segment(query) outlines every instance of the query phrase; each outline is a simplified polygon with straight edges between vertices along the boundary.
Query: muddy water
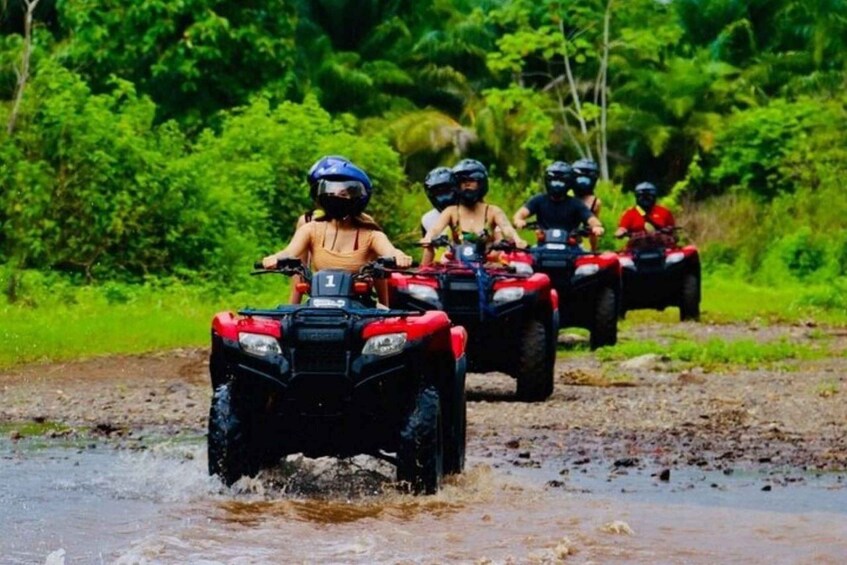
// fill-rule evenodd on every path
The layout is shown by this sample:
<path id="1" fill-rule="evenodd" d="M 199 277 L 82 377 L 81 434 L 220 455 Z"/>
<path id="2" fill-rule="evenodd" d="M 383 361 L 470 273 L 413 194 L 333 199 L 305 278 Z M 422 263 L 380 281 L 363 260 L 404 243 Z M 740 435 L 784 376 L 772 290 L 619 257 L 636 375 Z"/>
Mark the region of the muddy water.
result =
<path id="1" fill-rule="evenodd" d="M 202 437 L 188 443 L 160 445 L 144 451 L 117 450 L 107 446 L 42 448 L 24 443 L 0 443 L 0 563 L 203 563 L 351 562 L 374 563 L 499 562 L 547 562 L 710 563 L 714 562 L 843 563 L 847 552 L 847 489 L 838 475 L 802 476 L 763 492 L 763 478 L 753 473 L 728 476 L 676 469 L 669 483 L 639 472 L 626 473 L 601 464 L 562 476 L 555 464 L 523 468 L 503 459 L 471 457 L 468 472 L 449 482 L 437 496 L 417 498 L 396 493 L 391 487 L 392 466 L 363 456 L 349 461 L 289 459 L 280 469 L 238 483 L 230 490 L 207 476 Z"/>

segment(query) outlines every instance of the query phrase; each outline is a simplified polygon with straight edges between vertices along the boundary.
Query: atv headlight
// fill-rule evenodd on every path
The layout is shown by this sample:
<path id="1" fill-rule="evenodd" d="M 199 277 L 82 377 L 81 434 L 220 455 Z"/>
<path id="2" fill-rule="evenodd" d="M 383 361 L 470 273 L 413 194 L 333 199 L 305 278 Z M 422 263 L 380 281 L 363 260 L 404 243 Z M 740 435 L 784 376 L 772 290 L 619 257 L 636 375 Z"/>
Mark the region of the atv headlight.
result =
<path id="1" fill-rule="evenodd" d="M 247 333 L 239 333 L 239 344 L 244 351 L 249 354 L 262 357 L 267 357 L 273 355 L 277 355 L 281 353 L 281 349 L 277 340 L 275 337 L 261 334 Z"/>
<path id="2" fill-rule="evenodd" d="M 419 300 L 430 302 L 438 302 L 438 294 L 436 289 L 430 286 L 421 284 L 416 284 L 412 283 L 407 285 L 407 292 L 413 297 Z"/>
<path id="3" fill-rule="evenodd" d="M 513 261 L 508 264 L 514 269 L 516 274 L 532 274 L 533 272 L 532 266 L 530 264 L 523 262 Z"/>
<path id="4" fill-rule="evenodd" d="M 506 287 L 495 291 L 492 300 L 496 303 L 504 303 L 519 300 L 524 296 L 524 288 L 520 287 Z"/>
<path id="5" fill-rule="evenodd" d="M 595 274 L 599 271 L 599 265 L 591 263 L 593 264 L 588 264 L 582 265 L 576 268 L 574 274 L 576 276 L 587 276 Z"/>
<path id="6" fill-rule="evenodd" d="M 407 333 L 391 333 L 374 336 L 368 339 L 363 348 L 362 355 L 368 355 L 387 356 L 396 354 L 402 352 L 404 346 L 407 340 Z"/>
<path id="7" fill-rule="evenodd" d="M 674 252 L 667 255 L 666 260 L 666 264 L 669 265 L 674 264 L 680 262 L 684 259 L 684 252 Z"/>
<path id="8" fill-rule="evenodd" d="M 621 257 L 619 260 L 620 264 L 623 268 L 632 269 L 636 268 L 634 262 L 631 258 L 627 257 Z"/>

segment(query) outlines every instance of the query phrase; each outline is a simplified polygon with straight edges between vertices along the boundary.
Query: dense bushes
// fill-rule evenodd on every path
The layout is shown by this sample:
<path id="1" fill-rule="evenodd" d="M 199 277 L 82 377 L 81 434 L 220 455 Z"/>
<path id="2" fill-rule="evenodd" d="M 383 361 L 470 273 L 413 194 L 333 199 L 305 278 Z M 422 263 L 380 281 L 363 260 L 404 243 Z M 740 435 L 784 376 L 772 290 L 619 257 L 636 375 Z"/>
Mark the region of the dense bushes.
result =
<path id="1" fill-rule="evenodd" d="M 376 193 L 372 210 L 394 233 L 405 229 L 403 215 L 388 213 L 403 187 L 398 157 L 383 138 L 357 136 L 353 117 L 333 118 L 310 97 L 302 104 L 286 102 L 273 109 L 264 97 L 223 116 L 220 132 L 205 130 L 192 144 L 172 122 L 154 126 L 155 105 L 125 81 L 114 79 L 107 92 L 95 95 L 79 76 L 48 59 L 41 63 L 30 86 L 15 134 L 0 133 L 0 234 L 0 253 L 4 261 L 23 267 L 47 268 L 82 273 L 86 279 L 137 279 L 144 275 L 191 274 L 227 282 L 239 277 L 261 253 L 277 249 L 291 236 L 297 216 L 310 207 L 304 173 L 313 160 L 325 153 L 342 153 L 359 162 L 373 177 Z"/>

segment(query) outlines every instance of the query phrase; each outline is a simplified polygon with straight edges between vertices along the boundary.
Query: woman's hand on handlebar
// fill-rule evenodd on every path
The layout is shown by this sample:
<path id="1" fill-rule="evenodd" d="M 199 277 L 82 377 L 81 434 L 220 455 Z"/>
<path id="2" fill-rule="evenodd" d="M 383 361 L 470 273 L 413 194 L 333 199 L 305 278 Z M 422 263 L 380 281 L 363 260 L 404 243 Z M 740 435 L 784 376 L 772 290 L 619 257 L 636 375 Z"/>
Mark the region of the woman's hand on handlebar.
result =
<path id="1" fill-rule="evenodd" d="M 395 254 L 394 257 L 398 268 L 409 268 L 412 264 L 412 257 L 408 255 L 403 252 L 398 250 Z"/>
<path id="2" fill-rule="evenodd" d="M 271 256 L 264 257 L 261 262 L 264 269 L 276 269 L 279 258 L 275 255 L 269 255 Z"/>

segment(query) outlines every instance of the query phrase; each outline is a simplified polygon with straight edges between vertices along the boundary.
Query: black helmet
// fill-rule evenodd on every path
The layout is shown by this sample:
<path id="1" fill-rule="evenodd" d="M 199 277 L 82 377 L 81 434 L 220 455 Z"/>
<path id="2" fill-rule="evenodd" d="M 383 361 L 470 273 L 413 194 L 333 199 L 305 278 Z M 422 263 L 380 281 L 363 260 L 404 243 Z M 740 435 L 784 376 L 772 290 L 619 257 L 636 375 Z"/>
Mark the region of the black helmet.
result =
<path id="1" fill-rule="evenodd" d="M 452 172 L 456 180 L 457 186 L 458 199 L 463 203 L 467 205 L 471 205 L 482 200 L 488 191 L 488 175 L 486 167 L 479 161 L 472 159 L 464 159 L 453 167 Z M 460 185 L 464 182 L 469 180 L 477 181 L 478 185 L 476 189 L 472 190 L 462 190 Z"/>
<path id="2" fill-rule="evenodd" d="M 544 183 L 546 191 L 551 197 L 558 198 L 564 197 L 572 186 L 573 180 L 573 171 L 572 166 L 562 161 L 555 161 L 545 169 Z"/>
<path id="3" fill-rule="evenodd" d="M 439 212 L 443 210 L 447 207 L 457 203 L 457 196 L 456 192 L 457 186 L 456 179 L 451 170 L 447 167 L 438 167 L 431 170 L 427 175 L 424 181 L 424 189 L 429 200 L 432 204 Z"/>
<path id="4" fill-rule="evenodd" d="M 657 187 L 653 184 L 649 182 L 642 182 L 635 187 L 634 192 L 635 192 L 636 204 L 645 211 L 649 211 L 655 204 L 657 199 L 658 191 Z"/>
<path id="5" fill-rule="evenodd" d="M 365 209 L 372 193 L 372 185 L 367 173 L 352 163 L 348 162 L 340 162 L 325 169 L 319 179 L 316 192 L 318 201 L 329 219 L 342 219 L 346 217 L 358 215 Z"/>
<path id="6" fill-rule="evenodd" d="M 318 184 L 323 175 L 334 166 L 351 162 L 346 157 L 335 155 L 328 155 L 321 158 L 314 163 L 309 170 L 306 178 L 310 188 L 310 198 L 313 202 L 317 200 L 317 190 Z"/>
<path id="7" fill-rule="evenodd" d="M 590 159 L 579 159 L 572 164 L 575 178 L 574 183 L 574 194 L 581 197 L 593 194 L 599 174 L 599 169 L 597 163 Z"/>

